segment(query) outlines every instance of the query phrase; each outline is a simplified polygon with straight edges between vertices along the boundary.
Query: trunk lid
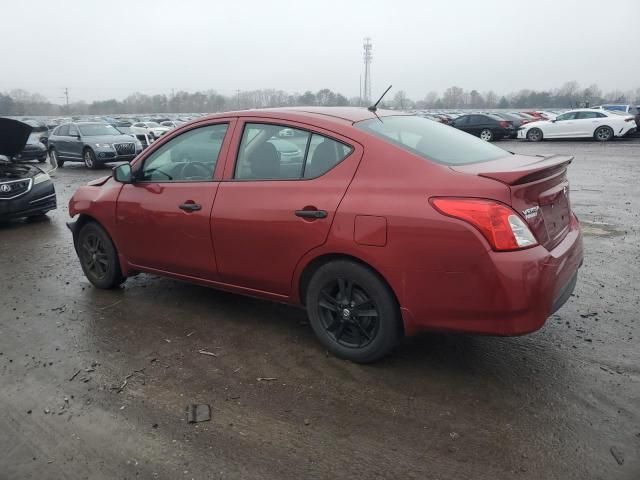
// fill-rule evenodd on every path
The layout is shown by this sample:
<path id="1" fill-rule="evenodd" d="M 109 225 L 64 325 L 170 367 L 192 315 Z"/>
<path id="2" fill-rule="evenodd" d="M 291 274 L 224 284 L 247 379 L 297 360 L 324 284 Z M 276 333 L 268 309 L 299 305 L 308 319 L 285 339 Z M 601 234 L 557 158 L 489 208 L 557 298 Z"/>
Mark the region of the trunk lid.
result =
<path id="1" fill-rule="evenodd" d="M 524 219 L 540 244 L 550 250 L 559 244 L 569 231 L 571 212 L 569 196 L 569 183 L 567 179 L 567 168 L 574 157 L 562 155 L 538 156 L 513 155 L 504 158 L 487 162 L 451 167 L 454 171 L 477 175 L 504 183 L 509 187 L 511 194 L 511 205 Z"/>

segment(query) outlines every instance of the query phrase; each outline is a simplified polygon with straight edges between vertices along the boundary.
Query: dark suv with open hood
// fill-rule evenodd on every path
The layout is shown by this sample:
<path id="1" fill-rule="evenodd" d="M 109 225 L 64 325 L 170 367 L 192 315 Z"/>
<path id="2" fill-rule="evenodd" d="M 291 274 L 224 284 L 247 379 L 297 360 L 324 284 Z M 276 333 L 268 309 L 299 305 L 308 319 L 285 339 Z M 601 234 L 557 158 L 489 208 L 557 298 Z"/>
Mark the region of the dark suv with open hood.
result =
<path id="1" fill-rule="evenodd" d="M 53 183 L 47 173 L 34 165 L 11 162 L 10 159 L 23 150 L 32 130 L 31 126 L 22 122 L 5 118 L 0 118 L 0 220 L 5 220 L 24 217 L 36 217 L 56 208 L 56 195 Z"/>
<path id="2" fill-rule="evenodd" d="M 142 149 L 141 142 L 132 136 L 124 134 L 110 124 L 94 122 L 77 122 L 62 125 L 56 128 L 51 134 L 48 141 L 49 153 L 53 164 L 62 167 L 66 161 L 84 162 L 88 168 L 98 168 L 103 164 L 108 162 L 131 161 Z"/>

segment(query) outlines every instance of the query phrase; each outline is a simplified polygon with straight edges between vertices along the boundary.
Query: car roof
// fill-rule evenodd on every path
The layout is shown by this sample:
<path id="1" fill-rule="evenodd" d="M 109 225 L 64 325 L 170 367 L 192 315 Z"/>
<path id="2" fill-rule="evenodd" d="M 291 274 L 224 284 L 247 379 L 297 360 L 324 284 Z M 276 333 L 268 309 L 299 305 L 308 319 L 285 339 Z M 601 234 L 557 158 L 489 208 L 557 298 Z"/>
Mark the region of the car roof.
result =
<path id="1" fill-rule="evenodd" d="M 282 107 L 278 108 L 271 108 L 226 112 L 218 114 L 210 115 L 204 118 L 210 119 L 221 118 L 232 116 L 237 117 L 257 117 L 272 118 L 305 122 L 321 120 L 332 123 L 346 124 L 352 124 L 357 122 L 376 118 L 374 113 L 365 108 L 353 107 Z M 379 117 L 394 116 L 403 116 L 412 115 L 405 112 L 401 112 L 388 110 L 377 110 L 376 113 Z"/>

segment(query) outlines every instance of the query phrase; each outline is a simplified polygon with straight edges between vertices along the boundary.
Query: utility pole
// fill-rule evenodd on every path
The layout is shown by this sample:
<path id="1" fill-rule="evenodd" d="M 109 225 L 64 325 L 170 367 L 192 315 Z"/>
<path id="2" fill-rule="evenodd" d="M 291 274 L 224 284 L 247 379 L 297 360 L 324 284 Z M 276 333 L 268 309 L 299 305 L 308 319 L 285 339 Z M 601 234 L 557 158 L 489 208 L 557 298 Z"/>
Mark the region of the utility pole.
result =
<path id="1" fill-rule="evenodd" d="M 65 87 L 64 92 L 65 97 L 66 101 L 66 108 L 68 112 L 69 102 L 69 92 L 67 87 Z"/>
<path id="2" fill-rule="evenodd" d="M 240 94 L 241 90 L 239 89 L 236 90 L 237 102 L 237 108 L 239 111 L 240 107 Z"/>
<path id="3" fill-rule="evenodd" d="M 370 37 L 365 37 L 363 46 L 364 50 L 363 56 L 365 68 L 364 75 L 364 103 L 368 106 L 371 102 L 371 75 L 370 66 L 372 59 L 372 45 Z"/>

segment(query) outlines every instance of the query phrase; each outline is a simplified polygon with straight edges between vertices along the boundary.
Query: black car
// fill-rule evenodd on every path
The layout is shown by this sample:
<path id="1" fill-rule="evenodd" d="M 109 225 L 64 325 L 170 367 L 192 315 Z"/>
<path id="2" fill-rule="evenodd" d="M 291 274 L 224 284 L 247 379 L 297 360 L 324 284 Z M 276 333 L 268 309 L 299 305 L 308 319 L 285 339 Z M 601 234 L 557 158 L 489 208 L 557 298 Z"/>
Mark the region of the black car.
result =
<path id="1" fill-rule="evenodd" d="M 45 162 L 47 158 L 47 148 L 42 139 L 39 133 L 32 132 L 29 136 L 26 145 L 22 150 L 11 158 L 14 161 L 27 161 L 36 160 L 41 163 Z"/>
<path id="2" fill-rule="evenodd" d="M 496 113 L 492 113 L 492 115 L 498 117 L 511 123 L 514 127 L 514 132 L 510 138 L 517 138 L 517 129 L 523 125 L 531 121 L 521 117 L 514 114 L 502 112 L 498 112 Z"/>
<path id="3" fill-rule="evenodd" d="M 84 162 L 88 168 L 98 168 L 106 162 L 131 161 L 142 149 L 140 142 L 130 135 L 124 134 L 115 127 L 107 123 L 91 122 L 77 122 L 61 125 L 54 130 L 49 137 L 48 144 L 52 164 L 62 167 L 66 161 Z"/>
<path id="4" fill-rule="evenodd" d="M 57 207 L 54 185 L 48 174 L 35 165 L 16 163 L 11 162 L 10 159 L 22 151 L 32 131 L 32 127 L 26 123 L 6 118 L 0 118 L 0 221 L 25 217 L 37 217 Z"/>
<path id="5" fill-rule="evenodd" d="M 454 127 L 479 137 L 486 141 L 492 141 L 504 138 L 509 138 L 515 135 L 517 130 L 512 123 L 492 114 L 467 114 L 456 118 L 449 124 Z"/>

